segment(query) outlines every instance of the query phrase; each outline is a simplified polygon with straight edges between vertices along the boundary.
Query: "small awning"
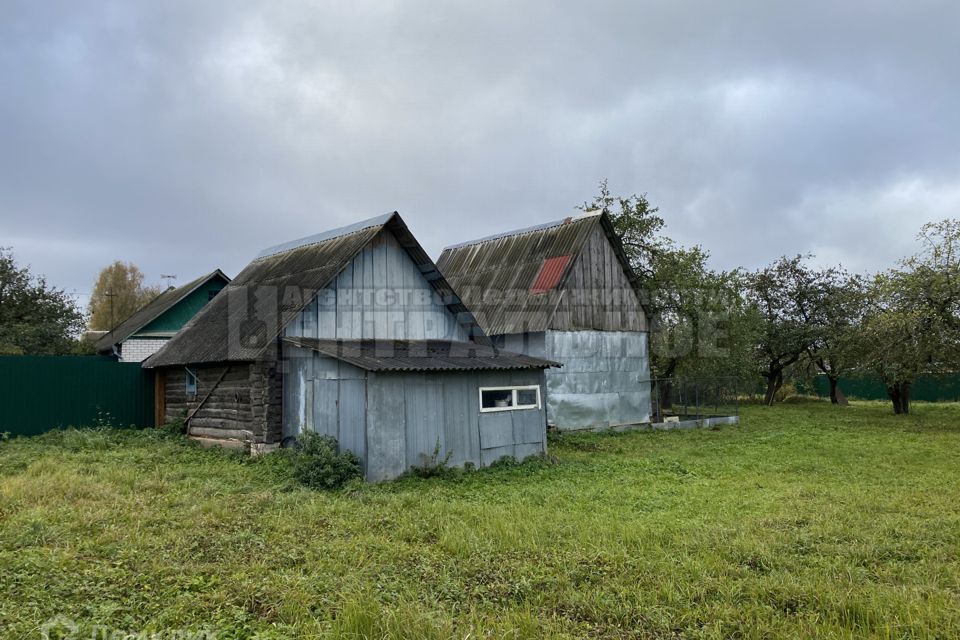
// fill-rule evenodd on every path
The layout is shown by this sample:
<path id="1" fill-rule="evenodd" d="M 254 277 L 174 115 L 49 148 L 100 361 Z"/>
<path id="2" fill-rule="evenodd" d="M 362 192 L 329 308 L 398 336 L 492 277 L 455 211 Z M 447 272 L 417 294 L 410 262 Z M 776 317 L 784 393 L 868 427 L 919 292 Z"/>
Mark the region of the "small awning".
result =
<path id="1" fill-rule="evenodd" d="M 468 342 L 433 340 L 339 340 L 293 337 L 286 337 L 283 342 L 299 347 L 311 350 L 347 363 L 368 371 L 380 372 L 401 371 L 455 371 L 537 369 L 560 367 L 560 363 Z"/>

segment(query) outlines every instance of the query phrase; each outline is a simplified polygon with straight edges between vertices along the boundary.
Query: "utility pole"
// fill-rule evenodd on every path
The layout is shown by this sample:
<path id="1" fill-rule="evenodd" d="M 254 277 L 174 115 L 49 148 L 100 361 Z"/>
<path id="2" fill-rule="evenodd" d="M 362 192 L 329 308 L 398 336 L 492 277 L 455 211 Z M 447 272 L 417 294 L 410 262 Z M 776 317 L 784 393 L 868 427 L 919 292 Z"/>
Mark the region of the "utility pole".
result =
<path id="1" fill-rule="evenodd" d="M 108 297 L 110 302 L 110 332 L 115 328 L 114 303 L 114 297 L 116 297 L 115 293 L 111 291 L 104 293 L 105 297 Z"/>

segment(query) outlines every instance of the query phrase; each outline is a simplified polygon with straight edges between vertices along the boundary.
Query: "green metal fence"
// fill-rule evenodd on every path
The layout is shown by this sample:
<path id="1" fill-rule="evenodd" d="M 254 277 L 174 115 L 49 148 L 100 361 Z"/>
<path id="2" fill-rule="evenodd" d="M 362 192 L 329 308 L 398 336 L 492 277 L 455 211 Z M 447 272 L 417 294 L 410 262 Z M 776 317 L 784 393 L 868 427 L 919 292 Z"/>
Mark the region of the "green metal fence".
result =
<path id="1" fill-rule="evenodd" d="M 0 431 L 18 435 L 31 435 L 66 426 L 90 426 L 106 420 L 117 426 L 151 426 L 154 421 L 154 401 L 153 374 L 136 363 L 120 363 L 111 358 L 95 356 L 1 356 L 0 361 Z"/>
<path id="2" fill-rule="evenodd" d="M 960 401 L 960 373 L 952 373 L 936 375 L 920 375 L 911 390 L 911 401 L 948 402 L 955 402 Z M 841 378 L 839 384 L 840 390 L 849 398 L 868 400 L 889 400 L 886 389 L 879 379 L 874 377 L 854 377 L 850 378 Z M 829 397 L 829 382 L 825 376 L 818 376 L 814 381 L 814 393 L 821 397 Z"/>

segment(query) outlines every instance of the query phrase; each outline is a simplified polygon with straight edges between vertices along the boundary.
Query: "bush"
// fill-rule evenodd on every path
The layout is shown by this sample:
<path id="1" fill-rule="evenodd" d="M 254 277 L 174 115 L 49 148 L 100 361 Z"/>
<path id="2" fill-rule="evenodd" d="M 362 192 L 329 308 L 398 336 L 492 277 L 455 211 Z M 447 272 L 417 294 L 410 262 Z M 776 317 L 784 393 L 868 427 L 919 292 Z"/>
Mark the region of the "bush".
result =
<path id="1" fill-rule="evenodd" d="M 169 421 L 160 426 L 158 430 L 170 435 L 186 435 L 186 422 L 182 419 L 178 418 Z"/>
<path id="2" fill-rule="evenodd" d="M 452 468 L 448 466 L 451 457 L 453 452 L 449 451 L 441 460 L 440 454 L 441 450 L 440 442 L 438 438 L 432 455 L 420 454 L 424 464 L 417 466 L 415 465 L 410 468 L 410 473 L 421 478 L 427 478 L 447 476 L 459 472 L 459 469 Z"/>
<path id="3" fill-rule="evenodd" d="M 793 383 L 787 382 L 781 386 L 781 388 L 775 393 L 774 400 L 776 402 L 783 402 L 787 397 L 798 395 L 797 387 Z"/>
<path id="4" fill-rule="evenodd" d="M 306 431 L 298 439 L 298 446 L 290 451 L 294 477 L 305 486 L 318 489 L 337 489 L 347 482 L 362 475 L 360 460 L 355 454 L 349 451 L 337 452 L 338 444 L 335 438 Z"/>

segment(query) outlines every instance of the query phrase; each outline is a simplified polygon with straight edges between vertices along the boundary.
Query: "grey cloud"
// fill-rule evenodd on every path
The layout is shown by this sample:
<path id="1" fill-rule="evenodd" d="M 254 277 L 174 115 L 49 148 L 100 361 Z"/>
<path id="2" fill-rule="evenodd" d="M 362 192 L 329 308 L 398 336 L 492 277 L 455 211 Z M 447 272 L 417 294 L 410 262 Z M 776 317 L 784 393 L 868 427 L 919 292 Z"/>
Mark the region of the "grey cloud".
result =
<path id="1" fill-rule="evenodd" d="M 59 285 L 86 292 L 101 266 L 114 259 L 134 260 L 156 283 L 160 273 L 177 272 L 183 280 L 217 265 L 235 273 L 260 247 L 398 208 L 432 254 L 456 241 L 567 215 L 607 176 L 617 192 L 646 191 L 668 219 L 671 236 L 709 248 L 718 267 L 757 266 L 780 254 L 816 251 L 824 262 L 842 261 L 857 269 L 881 268 L 912 249 L 911 237 L 923 221 L 956 214 L 960 200 L 960 88 L 952 69 L 960 48 L 954 33 L 960 7 L 947 2 L 737 3 L 371 2 L 367 3 L 243 2 L 73 3 L 12 1 L 0 8 L 0 239 Z"/>

